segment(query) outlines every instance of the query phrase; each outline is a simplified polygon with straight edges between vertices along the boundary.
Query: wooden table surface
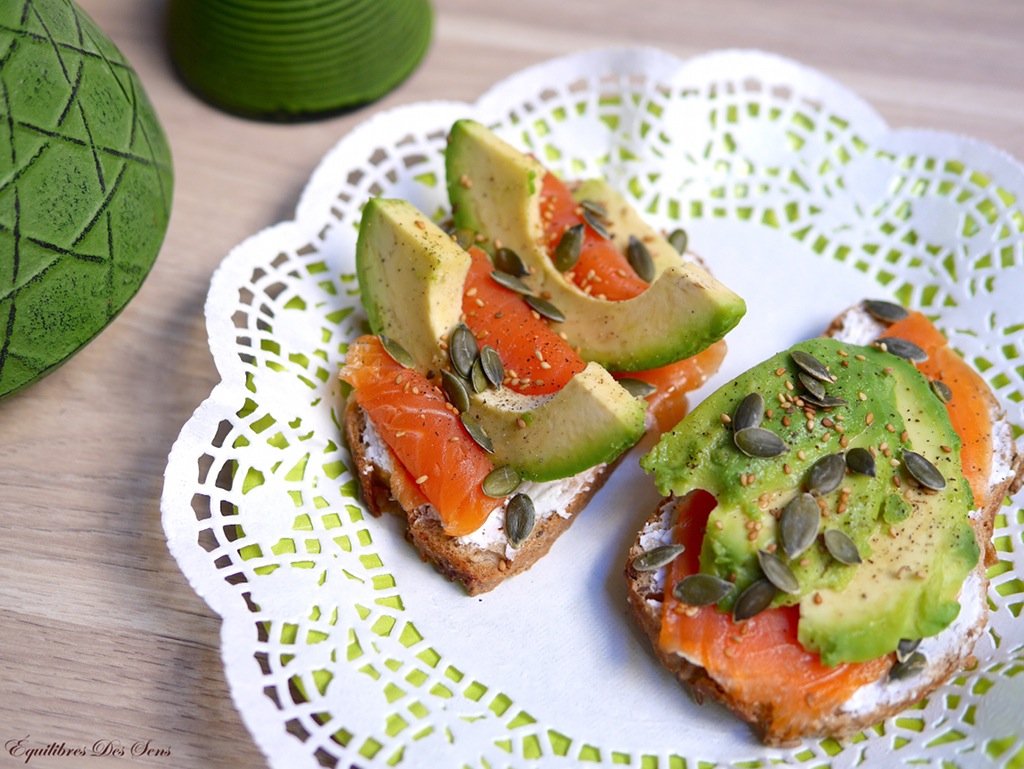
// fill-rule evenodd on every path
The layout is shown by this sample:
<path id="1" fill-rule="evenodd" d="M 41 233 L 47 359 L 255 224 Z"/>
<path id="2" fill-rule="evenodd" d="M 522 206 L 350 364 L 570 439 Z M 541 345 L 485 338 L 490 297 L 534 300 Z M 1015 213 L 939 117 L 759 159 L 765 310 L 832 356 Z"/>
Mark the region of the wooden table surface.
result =
<path id="1" fill-rule="evenodd" d="M 266 765 L 233 707 L 219 660 L 219 619 L 191 590 L 168 551 L 160 522 L 159 500 L 166 457 L 179 429 L 216 382 L 201 312 L 209 280 L 221 257 L 245 237 L 290 216 L 300 191 L 320 157 L 354 126 L 381 108 L 428 99 L 473 100 L 496 80 L 537 62 L 571 51 L 621 44 L 650 44 L 684 57 L 719 48 L 748 47 L 773 51 L 816 67 L 865 97 L 892 125 L 925 127 L 973 135 L 1024 159 L 1024 5 L 1017 0 L 879 0 L 811 3 L 794 0 L 639 0 L 517 0 L 511 3 L 435 0 L 436 26 L 433 46 L 415 74 L 381 102 L 348 115 L 297 125 L 264 124 L 224 115 L 193 97 L 175 77 L 163 46 L 163 1 L 78 0 L 136 68 L 168 135 L 174 156 L 176 183 L 171 223 L 157 265 L 135 299 L 115 322 L 82 352 L 43 381 L 0 404 L 0 747 L 20 738 L 35 746 L 147 741 L 170 755 L 139 759 L 74 759 L 36 756 L 30 767 L 257 767 Z M 0 748 L 0 767 L 25 764 Z"/>

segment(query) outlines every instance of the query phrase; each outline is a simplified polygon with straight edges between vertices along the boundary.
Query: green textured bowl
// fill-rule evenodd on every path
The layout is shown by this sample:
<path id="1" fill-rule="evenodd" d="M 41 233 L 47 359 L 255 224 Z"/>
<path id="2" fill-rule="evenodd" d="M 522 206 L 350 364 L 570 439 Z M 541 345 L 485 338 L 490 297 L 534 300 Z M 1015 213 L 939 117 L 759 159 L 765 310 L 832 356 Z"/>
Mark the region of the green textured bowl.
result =
<path id="1" fill-rule="evenodd" d="M 0 163 L 0 399 L 40 379 L 88 343 L 111 322 L 135 294 L 154 263 L 168 226 L 173 192 L 172 156 L 163 130 L 135 72 L 110 39 L 70 0 L 36 0 L 0 4 Z"/>
<path id="2" fill-rule="evenodd" d="M 306 119 L 353 108 L 380 98 L 410 75 L 426 54 L 432 35 L 433 13 L 429 0 L 296 0 L 289 2 L 258 0 L 169 0 L 167 32 L 170 55 L 183 81 L 206 101 L 229 112 L 258 119 L 279 120 Z"/>

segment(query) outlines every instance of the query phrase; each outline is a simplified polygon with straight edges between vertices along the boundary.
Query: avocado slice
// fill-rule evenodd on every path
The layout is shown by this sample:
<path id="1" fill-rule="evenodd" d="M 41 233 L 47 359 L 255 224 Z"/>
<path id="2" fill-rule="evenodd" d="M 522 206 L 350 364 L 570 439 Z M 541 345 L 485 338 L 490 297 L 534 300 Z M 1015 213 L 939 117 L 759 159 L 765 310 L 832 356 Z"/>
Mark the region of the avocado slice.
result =
<path id="1" fill-rule="evenodd" d="M 372 332 L 396 340 L 409 354 L 423 373 L 443 367 L 446 357 L 438 342 L 456 326 L 460 319 L 463 287 L 472 261 L 465 251 L 453 244 L 449 236 L 408 201 L 395 199 L 371 198 L 366 204 L 362 214 L 356 248 L 356 269 L 362 301 Z"/>
<path id="2" fill-rule="evenodd" d="M 446 151 L 447 184 L 456 227 L 477 232 L 491 248 L 496 240 L 517 253 L 532 273 L 523 279 L 539 294 L 550 300 L 566 317 L 558 329 L 586 360 L 596 361 L 612 371 L 638 371 L 653 368 L 693 356 L 720 339 L 737 324 L 747 309 L 742 299 L 696 264 L 683 261 L 661 235 L 648 226 L 626 201 L 601 182 L 587 182 L 576 195 L 603 198 L 616 240 L 624 247 L 630 233 L 647 242 L 655 264 L 655 277 L 649 288 L 635 298 L 623 301 L 610 301 L 587 295 L 558 271 L 541 246 L 543 230 L 539 201 L 545 168 L 533 158 L 513 148 L 480 123 L 461 119 L 452 126 Z"/>
<path id="3" fill-rule="evenodd" d="M 562 390 L 547 396 L 524 395 L 507 388 L 486 391 L 471 398 L 470 413 L 477 418 L 494 443 L 494 462 L 515 467 L 526 480 L 547 481 L 571 476 L 582 470 L 614 459 L 639 440 L 645 429 L 645 411 L 642 401 L 631 395 L 598 364 L 588 363 L 587 367 L 571 379 Z"/>
<path id="4" fill-rule="evenodd" d="M 796 594 L 778 593 L 775 604 L 800 603 L 799 640 L 804 647 L 818 652 L 825 664 L 871 660 L 894 650 L 901 640 L 934 636 L 958 615 L 958 594 L 966 576 L 979 563 L 980 551 L 968 517 L 974 497 L 960 470 L 960 439 L 951 426 L 945 406 L 913 364 L 875 347 L 860 347 L 820 338 L 779 353 L 723 386 L 699 405 L 641 459 L 641 467 L 652 473 L 661 492 L 681 495 L 698 488 L 712 493 L 718 502 L 710 517 L 701 553 L 701 570 L 737 582 L 737 592 L 719 607 L 728 610 L 740 589 L 763 577 L 757 552 L 780 544 L 782 511 L 797 495 L 813 490 L 824 507 L 819 533 L 808 550 L 791 558 L 776 548 L 799 582 Z M 738 433 L 721 416 L 736 417 L 738 404 L 753 392 L 761 395 L 768 407 L 759 426 L 776 434 L 785 444 L 785 453 L 773 456 L 750 456 L 739 449 Z M 846 470 L 833 490 L 815 484 L 809 469 L 825 456 L 849 454 L 858 447 L 875 452 L 874 475 Z M 810 421 L 804 410 L 812 396 L 802 383 L 794 352 L 806 353 L 827 366 L 836 379 L 823 384 L 828 398 L 841 398 L 826 410 L 815 406 Z M 924 490 L 911 478 L 903 458 L 908 449 L 927 458 L 946 481 L 942 490 Z M 855 542 L 862 562 L 848 565 L 835 558 L 825 546 L 823 532 L 839 528 Z"/>
<path id="5" fill-rule="evenodd" d="M 362 299 L 373 333 L 390 337 L 409 353 L 417 368 L 426 374 L 450 367 L 441 343 L 460 322 L 464 287 L 471 257 L 428 217 L 407 201 L 373 198 L 364 207 L 356 251 L 356 265 Z M 599 463 L 612 460 L 635 443 L 644 433 L 646 402 L 633 396 L 597 364 L 590 364 L 559 392 L 547 395 L 523 395 L 504 387 L 470 393 L 469 413 L 477 418 L 493 444 L 495 463 L 511 465 L 526 480 L 546 481 L 572 476 Z"/>

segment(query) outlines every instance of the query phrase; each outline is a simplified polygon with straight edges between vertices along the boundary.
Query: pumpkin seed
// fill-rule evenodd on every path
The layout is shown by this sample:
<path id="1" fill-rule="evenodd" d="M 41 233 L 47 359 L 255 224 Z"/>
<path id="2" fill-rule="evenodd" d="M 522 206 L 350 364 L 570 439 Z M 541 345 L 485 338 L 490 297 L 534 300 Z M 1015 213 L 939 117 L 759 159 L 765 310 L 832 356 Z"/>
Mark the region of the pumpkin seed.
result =
<path id="1" fill-rule="evenodd" d="M 772 431 L 758 427 L 747 427 L 734 432 L 734 442 L 738 449 L 748 456 L 764 458 L 778 456 L 788 451 L 788 447 L 782 439 Z"/>
<path id="2" fill-rule="evenodd" d="M 534 291 L 518 277 L 512 274 L 498 270 L 493 270 L 491 274 L 492 279 L 500 285 L 522 295 L 527 296 L 534 295 Z"/>
<path id="3" fill-rule="evenodd" d="M 819 379 L 811 376 L 802 370 L 798 375 L 798 380 L 808 393 L 810 393 L 817 402 L 821 401 L 826 397 L 826 393 L 823 382 Z"/>
<path id="4" fill-rule="evenodd" d="M 946 480 L 938 469 L 928 460 L 918 453 L 905 449 L 903 453 L 903 463 L 912 477 L 925 487 L 937 491 L 943 490 L 946 485 Z"/>
<path id="5" fill-rule="evenodd" d="M 634 570 L 643 572 L 648 571 L 655 571 L 669 564 L 685 550 L 684 545 L 674 544 L 669 544 L 656 547 L 641 554 L 633 560 L 633 566 Z"/>
<path id="6" fill-rule="evenodd" d="M 455 235 L 455 240 L 464 250 L 468 250 L 472 246 L 476 244 L 476 232 L 468 228 L 454 228 L 454 230 L 448 230 L 448 235 Z"/>
<path id="7" fill-rule="evenodd" d="M 484 494 L 493 498 L 504 498 L 517 489 L 521 483 L 521 477 L 515 469 L 507 465 L 502 465 L 495 468 L 484 477 L 481 484 Z"/>
<path id="8" fill-rule="evenodd" d="M 902 680 L 910 678 L 919 674 L 924 670 L 927 664 L 927 659 L 922 653 L 915 651 L 905 660 L 899 661 L 890 669 L 889 676 L 889 680 Z"/>
<path id="9" fill-rule="evenodd" d="M 469 390 L 466 381 L 457 375 L 447 370 L 441 370 L 442 389 L 448 400 L 460 413 L 468 410 L 470 406 L 470 399 Z"/>
<path id="10" fill-rule="evenodd" d="M 810 354 L 800 350 L 794 350 L 791 355 L 794 362 L 798 367 L 811 376 L 823 382 L 831 384 L 833 380 L 831 375 L 827 369 L 817 358 Z"/>
<path id="11" fill-rule="evenodd" d="M 838 529 L 827 529 L 823 536 L 826 548 L 835 560 L 845 565 L 854 565 L 862 562 L 857 546 L 846 533 Z"/>
<path id="12" fill-rule="evenodd" d="M 897 659 L 900 663 L 906 661 L 917 649 L 921 642 L 921 639 L 901 639 L 896 650 Z"/>
<path id="13" fill-rule="evenodd" d="M 655 269 L 653 260 L 649 251 L 645 244 L 635 236 L 630 235 L 629 241 L 626 252 L 627 259 L 630 265 L 639 277 L 644 281 L 650 283 L 654 278 Z"/>
<path id="14" fill-rule="evenodd" d="M 842 453 L 824 455 L 814 463 L 809 470 L 806 477 L 807 492 L 816 496 L 824 496 L 839 488 L 845 476 L 846 470 L 846 462 Z"/>
<path id="15" fill-rule="evenodd" d="M 504 372 L 503 363 L 499 354 L 496 349 L 489 345 L 484 345 L 481 349 L 479 358 L 481 363 L 483 372 L 489 384 L 495 388 L 500 387 L 504 378 Z"/>
<path id="16" fill-rule="evenodd" d="M 656 386 L 646 381 L 634 378 L 623 378 L 618 380 L 619 384 L 633 396 L 639 398 L 644 398 L 658 390 Z"/>
<path id="17" fill-rule="evenodd" d="M 733 413 L 731 423 L 734 430 L 741 430 L 754 427 L 759 427 L 763 419 L 765 408 L 764 398 L 758 393 L 752 392 L 745 396 Z"/>
<path id="18" fill-rule="evenodd" d="M 802 493 L 791 500 L 782 511 L 779 521 L 779 543 L 785 555 L 790 558 L 795 558 L 801 555 L 814 543 L 820 527 L 821 511 L 819 505 L 809 493 Z"/>
<path id="19" fill-rule="evenodd" d="M 791 569 L 783 560 L 773 553 L 763 550 L 758 550 L 758 557 L 759 564 L 766 578 L 778 589 L 789 594 L 796 594 L 800 592 L 800 585 L 795 575 Z"/>
<path id="20" fill-rule="evenodd" d="M 565 272 L 572 269 L 576 264 L 580 256 L 585 225 L 579 224 L 565 230 L 554 250 L 553 261 L 555 268 L 561 272 Z"/>
<path id="21" fill-rule="evenodd" d="M 470 383 L 475 393 L 481 393 L 488 389 L 490 383 L 483 369 L 481 358 L 478 356 L 474 362 L 471 370 Z"/>
<path id="22" fill-rule="evenodd" d="M 887 337 L 876 340 L 875 344 L 879 346 L 883 346 L 887 352 L 915 363 L 927 361 L 928 357 L 927 353 L 918 345 L 907 340 L 896 337 Z"/>
<path id="23" fill-rule="evenodd" d="M 517 493 L 507 503 L 505 511 L 505 532 L 511 546 L 516 549 L 522 544 L 533 530 L 535 522 L 535 509 L 532 499 L 524 493 Z"/>
<path id="24" fill-rule="evenodd" d="M 673 590 L 673 595 L 680 601 L 691 606 L 705 606 L 715 604 L 726 596 L 733 590 L 734 586 L 731 582 L 711 574 L 699 573 L 686 576 L 678 582 Z"/>
<path id="25" fill-rule="evenodd" d="M 949 386 L 940 380 L 932 380 L 930 384 L 933 391 L 943 403 L 948 403 L 952 400 L 953 394 Z"/>
<path id="26" fill-rule="evenodd" d="M 876 474 L 876 464 L 874 456 L 866 449 L 862 447 L 856 447 L 848 450 L 845 457 L 847 468 L 853 473 L 866 476 L 874 477 Z"/>
<path id="27" fill-rule="evenodd" d="M 827 395 L 821 398 L 818 398 L 808 392 L 801 396 L 806 403 L 813 405 L 826 410 L 842 406 L 847 405 L 847 401 L 843 398 Z"/>
<path id="28" fill-rule="evenodd" d="M 557 307 L 550 302 L 537 296 L 526 296 L 525 300 L 528 305 L 539 314 L 544 317 L 555 322 L 565 322 L 565 315 Z"/>
<path id="29" fill-rule="evenodd" d="M 522 277 L 528 274 L 528 270 L 523 262 L 517 253 L 511 249 L 506 247 L 502 247 L 495 250 L 493 261 L 497 270 L 516 277 Z"/>
<path id="30" fill-rule="evenodd" d="M 895 323 L 908 317 L 909 313 L 903 306 L 889 301 L 881 300 L 866 300 L 863 304 L 865 311 L 874 318 L 884 323 L 889 324 Z"/>
<path id="31" fill-rule="evenodd" d="M 683 254 L 686 250 L 688 243 L 688 236 L 687 231 L 681 228 L 677 228 L 670 233 L 668 237 L 668 241 L 675 249 L 679 254 Z"/>
<path id="32" fill-rule="evenodd" d="M 488 453 L 493 453 L 494 450 L 492 442 L 477 418 L 467 412 L 462 412 L 460 415 L 461 422 L 473 440 Z"/>
<path id="33" fill-rule="evenodd" d="M 589 212 L 595 216 L 603 219 L 607 217 L 607 211 L 603 204 L 597 201 L 590 199 L 585 199 L 579 202 L 582 209 Z"/>
<path id="34" fill-rule="evenodd" d="M 585 222 L 601 237 L 605 239 L 609 239 L 610 235 L 603 221 L 603 216 L 595 214 L 594 212 L 584 207 L 582 216 Z"/>
<path id="35" fill-rule="evenodd" d="M 451 333 L 449 341 L 449 358 L 456 373 L 465 379 L 470 379 L 472 367 L 479 354 L 479 349 L 477 341 L 470 329 L 464 324 L 459 323 Z"/>
<path id="36" fill-rule="evenodd" d="M 760 579 L 749 585 L 738 597 L 733 609 L 733 621 L 740 622 L 755 616 L 769 607 L 777 594 L 777 588 L 767 579 Z"/>
<path id="37" fill-rule="evenodd" d="M 381 334 L 379 337 L 383 348 L 388 355 L 399 364 L 407 368 L 413 368 L 415 363 L 411 355 L 396 341 L 385 335 Z"/>

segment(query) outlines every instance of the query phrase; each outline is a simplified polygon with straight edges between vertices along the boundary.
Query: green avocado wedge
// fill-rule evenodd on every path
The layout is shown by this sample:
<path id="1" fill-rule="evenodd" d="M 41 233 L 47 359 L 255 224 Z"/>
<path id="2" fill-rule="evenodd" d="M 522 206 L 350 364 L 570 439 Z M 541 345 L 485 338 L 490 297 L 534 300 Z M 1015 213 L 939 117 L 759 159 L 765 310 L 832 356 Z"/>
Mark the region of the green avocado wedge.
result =
<path id="1" fill-rule="evenodd" d="M 827 338 L 803 342 L 764 361 L 712 393 L 641 459 L 641 467 L 652 474 L 660 493 L 681 496 L 700 488 L 716 497 L 700 554 L 701 570 L 735 583 L 737 590 L 718 607 L 732 611 L 739 591 L 769 575 L 762 552 L 774 553 L 796 579 L 796 590 L 778 592 L 774 605 L 800 604 L 798 638 L 805 648 L 818 652 L 826 665 L 875 659 L 895 650 L 899 642 L 936 635 L 959 614 L 958 595 L 968 573 L 978 565 L 980 552 L 969 518 L 974 498 L 960 468 L 960 441 L 942 401 L 912 363 L 875 347 L 858 347 Z M 806 379 L 806 355 L 832 372 L 828 383 Z M 914 455 L 931 463 L 938 488 L 922 487 Z M 753 411 L 739 405 L 759 396 L 761 406 Z M 849 554 L 833 545 L 836 540 L 856 546 Z M 805 499 L 815 524 L 806 520 Z"/>
<path id="2" fill-rule="evenodd" d="M 5 86 L 0 105 L 0 245 L 0 398 L 5 398 L 45 376 L 86 345 L 112 321 L 137 292 L 154 263 L 168 226 L 172 201 L 173 173 L 169 145 L 137 75 L 108 36 L 71 0 L 35 0 L 30 3 L 0 2 L 0 78 Z"/>
<path id="3" fill-rule="evenodd" d="M 451 367 L 440 340 L 449 339 L 461 320 L 463 292 L 471 258 L 464 249 L 410 202 L 393 199 L 371 199 L 364 208 L 356 250 L 356 265 L 362 299 L 372 333 L 388 337 L 408 353 L 414 366 L 429 377 Z M 468 413 L 478 421 L 493 445 L 494 463 L 512 466 L 524 480 L 549 481 L 572 476 L 599 463 L 611 461 L 637 442 L 645 431 L 646 402 L 632 395 L 598 364 L 591 363 L 556 393 L 544 395 L 523 395 L 501 385 L 478 392 L 467 386 Z"/>
<path id="4" fill-rule="evenodd" d="M 425 215 L 409 202 L 398 199 L 370 198 L 362 213 L 356 249 L 356 267 L 362 302 L 373 334 L 386 336 L 400 343 L 424 373 L 444 366 L 447 357 L 439 345 L 439 340 L 447 336 L 458 323 L 461 315 L 461 297 L 471 261 L 469 255 Z"/>
<path id="5" fill-rule="evenodd" d="M 452 126 L 446 151 L 447 184 L 456 227 L 480 234 L 486 248 L 498 242 L 516 252 L 530 271 L 524 280 L 566 316 L 558 329 L 586 360 L 598 362 L 611 371 L 642 371 L 694 356 L 724 336 L 737 324 L 747 310 L 743 300 L 697 264 L 682 260 L 666 240 L 641 219 L 624 198 L 595 179 L 583 183 L 577 195 L 603 200 L 615 240 L 623 249 L 631 233 L 647 243 L 654 263 L 654 277 L 648 289 L 631 300 L 609 301 L 585 294 L 558 270 L 541 246 L 543 229 L 540 207 L 540 192 L 546 169 L 532 157 L 517 150 L 480 123 L 461 119 Z"/>

